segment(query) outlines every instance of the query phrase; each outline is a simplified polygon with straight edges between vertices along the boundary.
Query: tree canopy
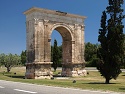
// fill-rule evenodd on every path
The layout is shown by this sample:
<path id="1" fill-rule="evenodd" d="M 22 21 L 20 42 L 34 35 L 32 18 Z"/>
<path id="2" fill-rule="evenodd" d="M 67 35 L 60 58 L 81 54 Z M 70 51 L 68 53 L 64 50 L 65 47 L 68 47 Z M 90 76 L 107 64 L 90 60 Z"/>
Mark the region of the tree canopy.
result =
<path id="1" fill-rule="evenodd" d="M 97 44 L 93 44 L 89 42 L 85 43 L 85 56 L 86 66 L 91 67 L 96 67 L 98 61 L 97 52 L 99 45 Z"/>
<path id="2" fill-rule="evenodd" d="M 14 54 L 14 55 L 10 53 L 6 55 L 7 54 L 2 53 L 1 55 L 0 53 L 0 63 L 6 67 L 7 68 L 7 72 L 10 72 L 11 68 L 16 65 L 20 64 L 21 60 L 20 62 L 21 59 L 20 56 L 19 56 L 16 54 Z"/>

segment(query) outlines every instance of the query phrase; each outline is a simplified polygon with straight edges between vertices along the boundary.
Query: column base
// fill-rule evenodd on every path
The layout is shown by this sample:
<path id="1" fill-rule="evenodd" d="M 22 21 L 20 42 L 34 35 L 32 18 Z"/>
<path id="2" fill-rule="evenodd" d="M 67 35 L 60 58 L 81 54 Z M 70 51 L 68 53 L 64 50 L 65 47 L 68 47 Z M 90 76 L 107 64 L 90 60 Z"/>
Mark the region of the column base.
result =
<path id="1" fill-rule="evenodd" d="M 70 64 L 62 64 L 62 70 L 61 75 L 65 77 L 69 77 L 80 76 L 86 76 L 87 75 L 87 71 L 83 68 L 85 68 L 84 63 L 78 64 L 74 64 L 68 63 Z"/>
<path id="2" fill-rule="evenodd" d="M 35 63 L 37 62 L 33 63 L 27 63 L 26 65 L 26 69 L 25 78 L 28 79 L 51 79 L 52 76 L 53 78 L 53 72 L 51 70 L 51 66 L 52 62 L 41 62 Z"/>

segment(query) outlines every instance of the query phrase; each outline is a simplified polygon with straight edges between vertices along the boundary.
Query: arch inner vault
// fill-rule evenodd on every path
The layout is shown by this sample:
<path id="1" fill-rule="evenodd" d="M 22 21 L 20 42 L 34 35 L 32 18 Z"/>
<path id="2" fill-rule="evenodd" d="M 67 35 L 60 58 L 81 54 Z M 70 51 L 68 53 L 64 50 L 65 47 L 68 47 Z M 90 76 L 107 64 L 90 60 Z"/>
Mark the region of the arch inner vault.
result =
<path id="1" fill-rule="evenodd" d="M 84 53 L 84 19 L 87 17 L 71 14 L 64 12 L 59 11 L 55 11 L 39 8 L 34 7 L 30 9 L 24 12 L 24 13 L 26 16 L 26 43 L 27 57 L 26 70 L 25 77 L 28 78 L 36 79 L 43 78 L 48 78 L 52 77 L 51 66 L 52 62 L 51 61 L 51 35 L 54 29 L 55 30 L 56 30 L 61 34 L 62 38 L 62 46 L 63 50 L 62 57 L 63 55 L 62 66 L 62 70 L 61 75 L 64 76 L 73 76 L 84 75 L 82 72 L 85 66 Z"/>

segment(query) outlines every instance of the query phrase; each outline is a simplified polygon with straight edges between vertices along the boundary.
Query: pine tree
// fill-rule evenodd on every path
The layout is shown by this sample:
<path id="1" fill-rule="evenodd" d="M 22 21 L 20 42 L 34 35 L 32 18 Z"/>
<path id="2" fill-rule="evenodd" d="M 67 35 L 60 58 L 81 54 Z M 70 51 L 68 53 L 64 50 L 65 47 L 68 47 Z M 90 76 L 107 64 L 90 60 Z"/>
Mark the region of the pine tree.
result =
<path id="1" fill-rule="evenodd" d="M 58 48 L 56 38 L 54 41 L 53 54 L 53 62 L 52 66 L 54 69 L 55 72 L 58 66 L 59 60 L 59 49 Z"/>
<path id="2" fill-rule="evenodd" d="M 121 72 L 120 67 L 123 61 L 124 51 L 123 45 L 124 43 L 124 36 L 123 31 L 124 25 L 123 27 L 122 21 L 125 16 L 122 14 L 123 10 L 122 8 L 121 8 L 123 4 L 123 0 L 109 0 L 109 6 L 107 6 L 106 11 L 103 12 L 101 19 L 101 29 L 99 29 L 99 33 L 98 40 L 101 44 L 101 47 L 99 48 L 98 55 L 100 59 L 100 62 L 97 68 L 100 72 L 102 76 L 104 76 L 106 80 L 106 81 L 104 82 L 108 84 L 111 79 L 116 79 Z M 109 15 L 109 19 L 107 21 L 107 15 Z"/>

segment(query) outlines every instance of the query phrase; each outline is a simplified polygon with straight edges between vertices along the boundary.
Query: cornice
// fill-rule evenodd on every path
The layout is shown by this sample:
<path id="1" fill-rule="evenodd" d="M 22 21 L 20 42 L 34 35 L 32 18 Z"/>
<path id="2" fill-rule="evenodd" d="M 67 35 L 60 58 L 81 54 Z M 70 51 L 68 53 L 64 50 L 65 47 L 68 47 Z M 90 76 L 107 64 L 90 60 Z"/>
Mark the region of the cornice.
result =
<path id="1" fill-rule="evenodd" d="M 27 15 L 34 12 L 39 12 L 44 13 L 57 15 L 70 17 L 75 18 L 85 19 L 87 17 L 78 15 L 75 14 L 72 14 L 64 12 L 52 10 L 45 9 L 41 8 L 33 7 L 29 9 L 23 13 L 23 14 Z"/>

